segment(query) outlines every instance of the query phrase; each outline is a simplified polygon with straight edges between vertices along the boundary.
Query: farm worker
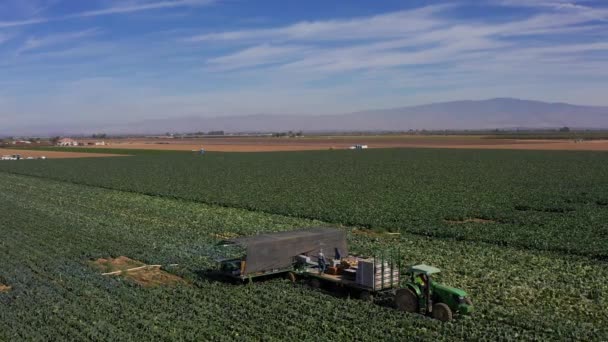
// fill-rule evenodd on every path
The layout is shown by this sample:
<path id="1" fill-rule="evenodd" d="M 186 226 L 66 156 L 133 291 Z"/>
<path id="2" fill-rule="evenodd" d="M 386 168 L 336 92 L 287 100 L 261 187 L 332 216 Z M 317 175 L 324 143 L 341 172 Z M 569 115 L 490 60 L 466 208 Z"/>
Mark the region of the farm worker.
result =
<path id="1" fill-rule="evenodd" d="M 427 283 L 425 278 L 427 277 L 423 274 L 419 274 L 416 278 L 416 283 L 422 286 L 422 287 L 426 287 Z"/>
<path id="2" fill-rule="evenodd" d="M 318 265 L 319 271 L 321 274 L 326 272 L 325 271 L 327 266 L 327 263 L 322 249 L 321 249 L 318 255 Z"/>

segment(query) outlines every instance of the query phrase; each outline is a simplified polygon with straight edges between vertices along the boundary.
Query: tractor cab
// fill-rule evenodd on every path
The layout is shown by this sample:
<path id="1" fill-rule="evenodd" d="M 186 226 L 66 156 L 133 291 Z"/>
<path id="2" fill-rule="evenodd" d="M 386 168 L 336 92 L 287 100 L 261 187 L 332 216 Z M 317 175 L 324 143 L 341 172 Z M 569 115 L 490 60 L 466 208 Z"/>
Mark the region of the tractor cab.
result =
<path id="1" fill-rule="evenodd" d="M 215 248 L 215 252 L 216 256 L 215 261 L 217 266 L 216 270 L 222 275 L 232 278 L 241 278 L 244 266 L 245 266 L 245 257 L 244 252 L 241 247 L 229 241 L 225 240 L 218 243 Z"/>
<path id="2" fill-rule="evenodd" d="M 405 274 L 405 282 L 404 287 L 398 290 L 395 297 L 395 303 L 398 309 L 409 312 L 413 312 L 431 315 L 435 318 L 444 321 L 450 321 L 454 314 L 466 315 L 471 313 L 473 309 L 472 303 L 465 291 L 438 283 L 434 279 L 441 270 L 435 267 L 422 264 L 410 267 Z"/>
<path id="3" fill-rule="evenodd" d="M 228 258 L 226 259 L 215 259 L 219 266 L 218 268 L 220 272 L 226 275 L 233 277 L 239 277 L 241 273 L 241 268 L 243 263 L 242 259 L 236 259 Z"/>

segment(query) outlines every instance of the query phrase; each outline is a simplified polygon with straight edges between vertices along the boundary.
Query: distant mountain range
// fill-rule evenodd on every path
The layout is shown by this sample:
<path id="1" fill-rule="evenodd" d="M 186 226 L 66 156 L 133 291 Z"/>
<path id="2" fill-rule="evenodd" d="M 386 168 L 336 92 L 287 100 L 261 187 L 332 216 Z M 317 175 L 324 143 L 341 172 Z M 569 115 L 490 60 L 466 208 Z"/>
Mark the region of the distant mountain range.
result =
<path id="1" fill-rule="evenodd" d="M 167 132 L 187 132 L 221 130 L 228 132 L 254 132 L 301 131 L 309 132 L 336 131 L 379 131 L 436 130 L 467 130 L 529 128 L 554 128 L 566 126 L 576 128 L 608 128 L 608 107 L 571 105 L 566 103 L 550 103 L 509 98 L 496 98 L 482 101 L 457 101 L 388 109 L 381 109 L 334 115 L 258 115 L 211 117 L 186 117 L 144 121 L 123 125 L 84 127 L 62 126 L 63 132 L 57 132 L 51 127 L 39 127 L 35 130 L 46 129 L 35 134 L 63 133 L 84 134 L 99 132 L 118 134 L 157 134 Z M 11 134 L 34 134 L 34 132 L 23 133 L 16 132 Z M 23 127 L 23 131 L 28 131 L 28 127 Z"/>

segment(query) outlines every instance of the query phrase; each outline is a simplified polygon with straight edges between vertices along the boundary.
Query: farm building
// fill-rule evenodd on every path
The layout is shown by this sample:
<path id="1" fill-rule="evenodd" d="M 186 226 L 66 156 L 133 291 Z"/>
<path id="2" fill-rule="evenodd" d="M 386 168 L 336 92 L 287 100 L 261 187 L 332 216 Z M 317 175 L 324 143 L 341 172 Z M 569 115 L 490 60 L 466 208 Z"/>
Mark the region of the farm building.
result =
<path id="1" fill-rule="evenodd" d="M 351 146 L 348 148 L 352 150 L 357 150 L 368 149 L 368 145 L 364 145 L 359 144 Z"/>
<path id="2" fill-rule="evenodd" d="M 58 139 L 57 146 L 78 146 L 78 142 L 77 141 L 70 138 L 63 138 L 59 140 Z"/>

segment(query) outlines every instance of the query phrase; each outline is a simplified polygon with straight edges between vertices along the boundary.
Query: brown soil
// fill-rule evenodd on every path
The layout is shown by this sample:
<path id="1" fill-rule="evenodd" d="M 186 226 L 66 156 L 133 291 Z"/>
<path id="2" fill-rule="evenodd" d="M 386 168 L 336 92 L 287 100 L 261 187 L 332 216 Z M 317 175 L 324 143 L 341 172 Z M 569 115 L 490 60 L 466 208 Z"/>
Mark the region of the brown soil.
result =
<path id="1" fill-rule="evenodd" d="M 168 286 L 182 284 L 187 284 L 187 282 L 182 278 L 162 270 L 159 268 L 152 268 L 148 269 L 142 269 L 134 271 L 129 272 L 124 275 L 126 278 L 130 279 L 139 285 L 145 287 Z"/>
<path id="2" fill-rule="evenodd" d="M 123 256 L 116 258 L 110 258 L 106 259 L 102 258 L 92 261 L 91 264 L 103 273 L 119 272 L 112 274 L 106 274 L 109 276 L 121 276 L 132 281 L 141 286 L 149 287 L 175 285 L 188 283 L 184 279 L 160 269 L 159 265 L 147 265 L 142 262 Z"/>
<path id="3" fill-rule="evenodd" d="M 23 158 L 31 157 L 38 158 L 44 156 L 49 159 L 70 158 L 79 158 L 100 157 L 104 157 L 127 156 L 125 155 L 94 153 L 72 152 L 46 151 L 36 150 L 30 150 L 10 149 L 0 148 L 0 156 L 7 155 L 12 155 L 19 154 Z M 10 162 L 9 160 L 4 162 Z"/>
<path id="4" fill-rule="evenodd" d="M 444 148 L 467 149 L 505 149 L 528 150 L 563 150 L 608 151 L 608 140 L 603 140 L 576 142 L 572 140 L 529 140 L 507 139 L 484 139 L 480 136 L 338 136 L 317 136 L 313 137 L 291 138 L 256 137 L 232 137 L 210 138 L 174 139 L 160 138 L 134 138 L 109 140 L 107 146 L 86 146 L 86 148 L 148 149 L 153 150 L 173 150 L 190 151 L 204 148 L 208 151 L 231 152 L 253 152 L 346 149 L 350 146 L 357 144 L 365 144 L 372 148 Z"/>
<path id="5" fill-rule="evenodd" d="M 11 287 L 3 284 L 0 284 L 0 293 L 6 293 L 10 291 L 11 289 Z"/>
<path id="6" fill-rule="evenodd" d="M 447 223 L 454 224 L 476 223 L 480 223 L 484 224 L 491 223 L 496 223 L 496 221 L 487 219 L 477 218 L 466 218 L 468 219 L 460 220 L 443 220 Z"/>

